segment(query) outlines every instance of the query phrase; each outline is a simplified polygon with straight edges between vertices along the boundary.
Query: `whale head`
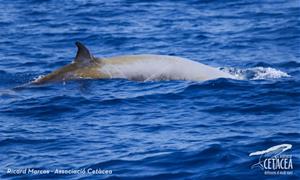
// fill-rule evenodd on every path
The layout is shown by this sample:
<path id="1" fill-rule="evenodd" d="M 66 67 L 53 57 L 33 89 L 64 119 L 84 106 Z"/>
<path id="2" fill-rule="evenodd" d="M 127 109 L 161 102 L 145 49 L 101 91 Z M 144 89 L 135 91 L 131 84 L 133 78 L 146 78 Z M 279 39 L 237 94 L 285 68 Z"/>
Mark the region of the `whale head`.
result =
<path id="1" fill-rule="evenodd" d="M 93 57 L 88 49 L 81 43 L 77 42 L 75 43 L 78 49 L 77 52 L 75 59 L 71 63 L 60 68 L 54 71 L 49 74 L 39 78 L 32 82 L 34 84 L 41 84 L 50 82 L 61 81 L 62 81 L 85 78 L 85 79 L 94 78 L 100 78 L 100 75 L 98 70 L 101 65 L 101 59 Z"/>

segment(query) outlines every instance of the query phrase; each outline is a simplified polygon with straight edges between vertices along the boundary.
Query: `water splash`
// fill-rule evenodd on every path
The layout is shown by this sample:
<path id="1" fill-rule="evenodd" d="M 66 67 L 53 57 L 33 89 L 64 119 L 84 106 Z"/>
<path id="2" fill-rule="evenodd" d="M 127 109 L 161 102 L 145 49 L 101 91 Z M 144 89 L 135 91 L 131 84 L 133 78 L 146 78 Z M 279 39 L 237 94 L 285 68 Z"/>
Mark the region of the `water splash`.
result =
<path id="1" fill-rule="evenodd" d="M 257 67 L 242 69 L 230 67 L 224 67 L 226 68 L 221 68 L 219 69 L 223 71 L 229 73 L 233 75 L 238 79 L 243 80 L 255 80 L 272 79 L 276 79 L 290 77 L 290 75 L 285 72 L 279 70 L 274 68 L 268 67 Z"/>
<path id="2" fill-rule="evenodd" d="M 33 82 L 37 82 L 44 77 L 46 76 L 44 75 L 40 75 L 36 77 L 33 77 L 35 78 L 31 81 Z"/>

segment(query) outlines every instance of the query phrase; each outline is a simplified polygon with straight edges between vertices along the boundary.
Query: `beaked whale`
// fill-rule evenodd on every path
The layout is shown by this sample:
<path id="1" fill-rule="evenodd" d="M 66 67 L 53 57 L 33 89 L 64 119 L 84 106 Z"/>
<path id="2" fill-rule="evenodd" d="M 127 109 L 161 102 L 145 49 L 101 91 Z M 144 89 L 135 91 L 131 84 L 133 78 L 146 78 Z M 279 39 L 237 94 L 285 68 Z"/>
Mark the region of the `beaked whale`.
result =
<path id="1" fill-rule="evenodd" d="M 122 78 L 133 80 L 145 81 L 150 80 L 180 80 L 203 81 L 220 78 L 236 78 L 232 75 L 216 68 L 205 65 L 198 62 L 183 58 L 174 56 L 146 54 L 140 55 L 132 55 L 118 56 L 107 58 L 95 58 L 81 42 L 75 42 L 78 49 L 76 56 L 73 62 L 54 71 L 49 74 L 36 79 L 31 83 L 36 84 L 41 84 L 49 82 L 62 81 L 77 79 L 99 79 Z"/>

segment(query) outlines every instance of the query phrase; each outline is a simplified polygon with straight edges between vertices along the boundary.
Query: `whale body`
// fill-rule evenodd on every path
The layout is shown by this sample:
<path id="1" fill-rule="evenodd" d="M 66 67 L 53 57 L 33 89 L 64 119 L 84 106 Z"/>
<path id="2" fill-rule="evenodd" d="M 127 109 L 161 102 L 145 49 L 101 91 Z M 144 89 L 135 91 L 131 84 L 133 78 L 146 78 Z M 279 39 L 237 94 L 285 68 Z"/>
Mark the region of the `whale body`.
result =
<path id="1" fill-rule="evenodd" d="M 63 81 L 77 79 L 103 79 L 120 78 L 132 80 L 145 81 L 152 80 L 150 81 L 161 80 L 180 80 L 203 81 L 220 78 L 236 78 L 230 74 L 213 67 L 194 61 L 184 58 L 174 56 L 146 54 L 140 55 L 132 55 L 118 56 L 106 58 L 95 58 L 90 52 L 81 42 L 75 42 L 78 49 L 75 59 L 69 64 L 60 68 L 45 76 L 36 79 L 33 83 L 38 84 L 57 81 Z"/>

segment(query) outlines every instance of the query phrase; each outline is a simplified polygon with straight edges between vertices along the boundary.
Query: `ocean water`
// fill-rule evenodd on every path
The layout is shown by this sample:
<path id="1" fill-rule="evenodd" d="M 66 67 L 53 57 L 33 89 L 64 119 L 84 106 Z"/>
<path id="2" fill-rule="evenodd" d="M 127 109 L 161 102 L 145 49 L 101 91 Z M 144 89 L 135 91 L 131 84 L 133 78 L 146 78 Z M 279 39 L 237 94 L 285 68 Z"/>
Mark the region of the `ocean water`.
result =
<path id="1" fill-rule="evenodd" d="M 0 179 L 198 179 L 300 179 L 300 0 L 258 0 L 198 1 L 194 0 L 176 1 L 164 1 L 126 0 L 122 1 L 84 0 L 69 1 L 65 0 L 17 0 L 0 2 Z M 156 54 L 173 55 L 188 58 L 221 69 L 237 76 L 240 80 L 218 79 L 204 82 L 186 81 L 153 81 L 139 82 L 120 79 L 96 80 L 79 80 L 16 88 L 72 61 L 76 52 L 75 41 L 80 41 L 87 45 L 96 57 L 104 57 L 129 54 Z M 259 168 L 250 168 L 258 161 L 258 157 L 248 156 L 252 152 L 264 150 L 279 144 L 291 144 L 292 148 L 285 152 L 292 155 L 293 164 L 292 175 L 267 175 Z M 18 173 L 8 173 L 8 169 L 21 170 L 27 169 L 50 170 L 49 174 Z M 88 174 L 87 169 L 111 171 L 107 174 Z M 55 174 L 55 170 L 73 170 L 73 173 Z"/>

